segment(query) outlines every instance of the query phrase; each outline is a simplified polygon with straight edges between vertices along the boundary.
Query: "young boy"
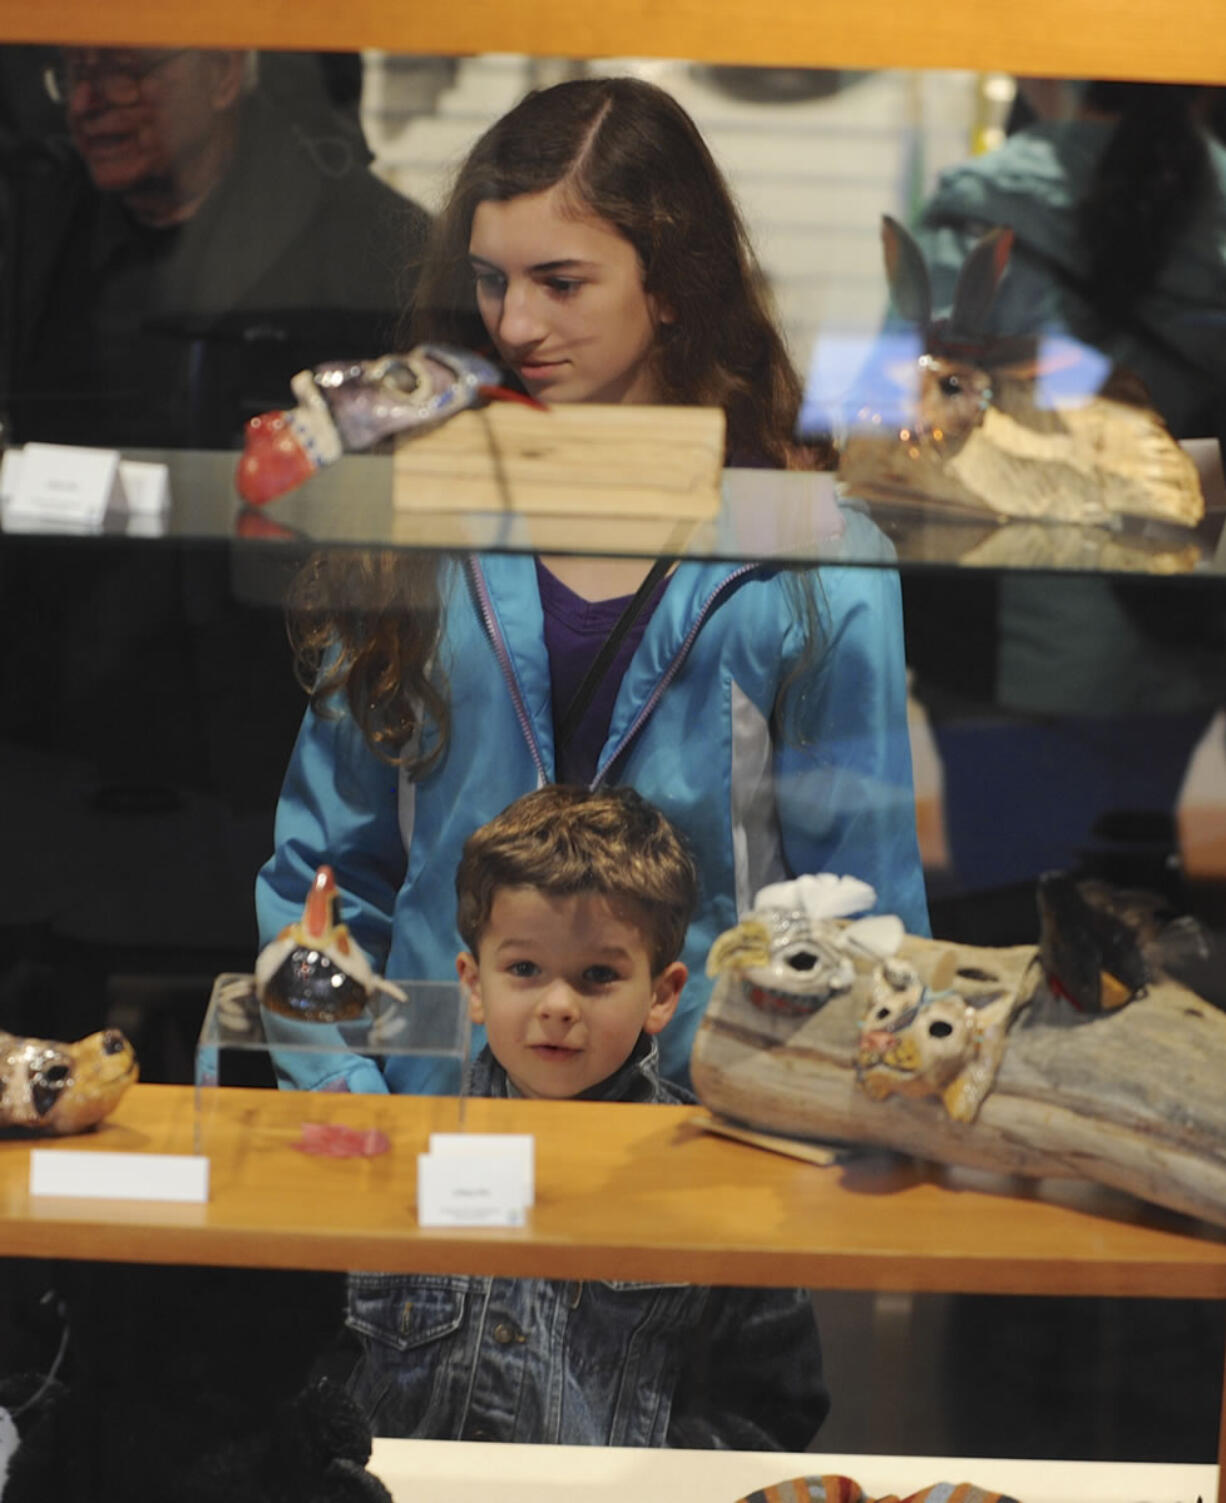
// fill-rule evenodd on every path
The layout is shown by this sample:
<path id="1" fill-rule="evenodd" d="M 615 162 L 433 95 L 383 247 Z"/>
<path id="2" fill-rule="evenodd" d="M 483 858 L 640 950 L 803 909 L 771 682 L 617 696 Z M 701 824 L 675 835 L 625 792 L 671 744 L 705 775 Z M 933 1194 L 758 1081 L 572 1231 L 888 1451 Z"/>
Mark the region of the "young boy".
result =
<path id="1" fill-rule="evenodd" d="M 349 1322 L 363 1349 L 352 1387 L 378 1435 L 519 1442 L 802 1450 L 828 1412 L 815 1319 L 807 1293 L 652 1284 L 356 1274 L 350 1279 Z M 687 975 L 677 956 L 698 894 L 691 856 L 666 818 L 630 789 L 589 789 L 552 785 L 521 798 L 467 840 L 457 877 L 458 927 L 467 948 L 456 961 L 474 1021 L 486 1025 L 488 1043 L 469 1071 L 473 1095 L 682 1104 L 694 1099 L 659 1076 L 655 1040 L 672 1016 Z"/>

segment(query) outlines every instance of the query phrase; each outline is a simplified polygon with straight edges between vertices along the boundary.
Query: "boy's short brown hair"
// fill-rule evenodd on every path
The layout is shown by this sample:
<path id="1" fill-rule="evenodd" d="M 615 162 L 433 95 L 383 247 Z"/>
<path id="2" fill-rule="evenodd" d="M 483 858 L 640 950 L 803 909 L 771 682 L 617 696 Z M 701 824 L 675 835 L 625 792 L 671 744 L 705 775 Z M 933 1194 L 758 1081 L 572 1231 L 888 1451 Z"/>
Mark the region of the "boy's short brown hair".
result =
<path id="1" fill-rule="evenodd" d="M 663 814 L 629 787 L 591 789 L 582 786 L 548 785 L 522 797 L 468 837 L 457 873 L 457 926 L 467 948 L 475 955 L 498 889 L 527 886 L 558 897 L 590 892 L 630 905 L 648 941 L 653 976 L 658 974 L 678 957 L 697 901 L 698 882 L 695 864 L 678 831 Z"/>

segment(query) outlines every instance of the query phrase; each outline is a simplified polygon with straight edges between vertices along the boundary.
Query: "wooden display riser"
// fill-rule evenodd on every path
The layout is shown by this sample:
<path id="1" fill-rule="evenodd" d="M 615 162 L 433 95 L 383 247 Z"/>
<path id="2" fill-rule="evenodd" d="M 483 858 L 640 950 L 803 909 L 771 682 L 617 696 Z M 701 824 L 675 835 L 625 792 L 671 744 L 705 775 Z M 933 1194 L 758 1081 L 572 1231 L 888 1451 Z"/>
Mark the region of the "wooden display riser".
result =
<path id="1" fill-rule="evenodd" d="M 1217 1469 L 1210 1465 L 1116 1464 L 987 1459 L 611 1449 L 595 1447 L 493 1446 L 478 1443 L 375 1440 L 370 1469 L 384 1482 L 396 1503 L 489 1503 L 571 1503 L 578 1497 L 589 1503 L 674 1503 L 683 1498 L 698 1503 L 733 1503 L 754 1489 L 804 1475 L 846 1475 L 857 1481 L 870 1497 L 899 1496 L 940 1481 L 967 1481 L 1011 1494 L 1022 1503 L 1191 1503 L 1214 1496 Z"/>
<path id="2" fill-rule="evenodd" d="M 710 1135 L 700 1127 L 701 1108 L 478 1100 L 467 1104 L 468 1130 L 531 1133 L 537 1141 L 536 1204 L 524 1229 L 421 1230 L 415 1220 L 416 1159 L 432 1130 L 454 1130 L 458 1104 L 449 1099 L 222 1089 L 208 1095 L 205 1146 L 211 1162 L 211 1200 L 199 1206 L 29 1196 L 29 1142 L 0 1141 L 0 1255 L 148 1263 L 466 1273 L 516 1277 L 678 1279 L 711 1283 L 922 1292 L 1226 1298 L 1226 1233 L 1084 1182 L 1033 1182 L 942 1168 L 873 1152 L 827 1169 Z M 137 1085 L 96 1134 L 37 1145 L 54 1150 L 192 1153 L 196 1098 L 189 1087 Z M 304 1122 L 341 1122 L 387 1132 L 393 1148 L 375 1159 L 313 1159 L 293 1147 Z"/>

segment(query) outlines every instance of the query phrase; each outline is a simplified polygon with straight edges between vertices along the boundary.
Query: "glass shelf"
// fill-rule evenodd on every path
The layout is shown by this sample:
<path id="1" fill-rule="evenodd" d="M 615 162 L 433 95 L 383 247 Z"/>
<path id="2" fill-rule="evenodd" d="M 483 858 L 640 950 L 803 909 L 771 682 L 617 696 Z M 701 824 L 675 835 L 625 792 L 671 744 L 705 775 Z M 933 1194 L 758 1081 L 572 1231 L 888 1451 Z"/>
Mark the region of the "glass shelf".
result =
<path id="1" fill-rule="evenodd" d="M 532 552 L 835 564 L 881 567 L 1018 569 L 1216 577 L 1226 572 L 1225 510 L 1213 506 L 1197 530 L 1131 520 L 1115 528 L 1015 522 L 963 514 L 929 501 L 868 500 L 843 496 L 832 474 L 727 468 L 719 513 L 707 520 L 486 512 L 420 513 L 392 506 L 392 459 L 387 455 L 352 455 L 262 509 L 243 505 L 233 487 L 236 454 L 224 451 L 140 451 L 124 455 L 168 465 L 171 503 L 166 516 L 109 519 L 101 535 L 108 539 L 236 544 L 304 551 L 319 545 L 388 547 L 432 551 Z M 32 532 L 24 528 L 5 539 L 64 537 L 61 531 Z"/>

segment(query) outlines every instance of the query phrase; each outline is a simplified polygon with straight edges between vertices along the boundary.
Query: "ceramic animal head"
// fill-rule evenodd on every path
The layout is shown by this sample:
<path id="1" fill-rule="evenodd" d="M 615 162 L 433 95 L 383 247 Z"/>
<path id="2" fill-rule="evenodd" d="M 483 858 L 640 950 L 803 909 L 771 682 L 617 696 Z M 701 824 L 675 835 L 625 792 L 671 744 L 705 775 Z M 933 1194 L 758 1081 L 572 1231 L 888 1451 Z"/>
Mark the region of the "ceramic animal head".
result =
<path id="1" fill-rule="evenodd" d="M 913 436 L 953 445 L 966 438 L 980 423 L 1001 379 L 1033 376 L 1037 341 L 1028 337 L 1008 339 L 987 335 L 987 321 L 1008 264 L 1013 242 L 1013 231 L 1001 227 L 990 230 L 974 245 L 959 273 L 949 316 L 934 321 L 929 273 L 917 243 L 902 225 L 886 214 L 881 225 L 886 274 L 893 302 L 901 315 L 919 327 L 922 349 L 918 364 L 917 409 Z"/>
<path id="2" fill-rule="evenodd" d="M 973 987 L 970 996 L 953 984 L 958 980 L 956 953 L 948 950 L 937 963 L 927 984 L 906 961 L 886 960 L 876 969 L 860 1031 L 856 1059 L 857 1079 L 870 1098 L 881 1101 L 891 1096 L 939 1097 L 952 1119 L 969 1122 L 974 1119 L 997 1074 L 1008 1025 L 1017 1005 L 1015 993 Z"/>
<path id="3" fill-rule="evenodd" d="M 121 1032 L 109 1028 L 73 1043 L 15 1036 L 0 1031 L 0 1128 L 20 1128 L 57 1135 L 70 1134 L 93 1128 L 118 1105 L 120 1098 L 139 1075 L 133 1047 Z"/>
<path id="4" fill-rule="evenodd" d="M 260 953 L 255 966 L 256 992 L 261 1004 L 276 1014 L 306 1022 L 342 1022 L 360 1017 L 376 991 L 382 991 L 403 1002 L 406 996 L 399 988 L 377 976 L 340 917 L 339 897 L 332 869 L 325 865 L 317 869 L 300 918 L 286 927 Z"/>
<path id="5" fill-rule="evenodd" d="M 833 996 L 851 991 L 859 970 L 896 950 L 904 934 L 901 922 L 892 915 L 871 916 L 848 923 L 846 917 L 872 905 L 876 898 L 873 889 L 859 880 L 823 874 L 765 887 L 758 894 L 751 914 L 716 939 L 707 960 L 708 975 L 729 974 L 739 980 L 745 998 L 761 1010 L 795 1016 L 811 1015 Z"/>

